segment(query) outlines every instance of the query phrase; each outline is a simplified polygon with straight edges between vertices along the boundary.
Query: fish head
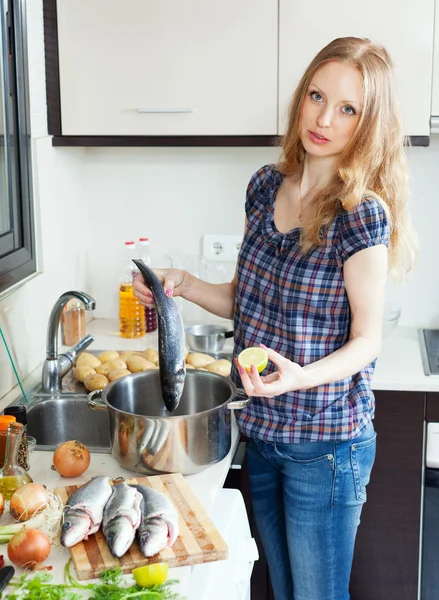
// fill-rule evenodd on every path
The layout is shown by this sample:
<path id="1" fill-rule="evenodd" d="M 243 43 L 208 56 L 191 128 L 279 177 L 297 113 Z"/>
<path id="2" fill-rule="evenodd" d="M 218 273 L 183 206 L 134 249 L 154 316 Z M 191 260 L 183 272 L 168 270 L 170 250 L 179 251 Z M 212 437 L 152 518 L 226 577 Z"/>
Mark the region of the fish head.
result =
<path id="1" fill-rule="evenodd" d="M 165 405 L 168 411 L 172 412 L 176 410 L 179 404 L 183 391 L 185 381 L 186 371 L 185 366 L 181 365 L 171 377 L 164 376 L 161 381 L 162 385 L 162 394 Z"/>
<path id="2" fill-rule="evenodd" d="M 160 518 L 148 519 L 145 523 L 142 523 L 137 532 L 140 550 L 145 557 L 152 557 L 166 547 L 168 540 L 168 525 Z"/>
<path id="3" fill-rule="evenodd" d="M 65 518 L 61 528 L 61 544 L 66 547 L 71 547 L 83 540 L 87 535 L 90 529 L 91 523 L 91 518 L 84 513 L 76 513 L 72 512 L 68 513 Z"/>
<path id="4" fill-rule="evenodd" d="M 121 557 L 126 553 L 134 540 L 135 530 L 132 524 L 125 518 L 118 518 L 113 520 L 109 527 L 105 532 L 105 537 L 109 548 L 114 557 Z"/>

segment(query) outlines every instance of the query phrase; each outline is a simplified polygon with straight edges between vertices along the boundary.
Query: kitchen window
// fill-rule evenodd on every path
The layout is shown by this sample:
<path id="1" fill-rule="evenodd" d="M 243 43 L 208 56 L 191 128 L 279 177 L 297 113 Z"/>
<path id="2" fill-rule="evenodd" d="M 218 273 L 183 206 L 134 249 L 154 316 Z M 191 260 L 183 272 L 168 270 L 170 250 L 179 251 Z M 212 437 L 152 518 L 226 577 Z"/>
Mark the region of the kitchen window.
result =
<path id="1" fill-rule="evenodd" d="M 36 271 L 34 220 L 31 183 L 29 106 L 25 8 L 25 0 L 0 0 L 0 124 L 0 295 L 28 277 Z"/>

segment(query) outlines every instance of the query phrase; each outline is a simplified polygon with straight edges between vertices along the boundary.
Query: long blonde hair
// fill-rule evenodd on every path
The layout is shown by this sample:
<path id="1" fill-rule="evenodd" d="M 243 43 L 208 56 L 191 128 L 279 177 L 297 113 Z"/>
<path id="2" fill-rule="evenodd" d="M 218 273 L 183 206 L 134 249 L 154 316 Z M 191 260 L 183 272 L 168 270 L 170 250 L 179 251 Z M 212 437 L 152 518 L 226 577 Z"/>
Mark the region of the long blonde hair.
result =
<path id="1" fill-rule="evenodd" d="M 341 155 L 337 171 L 328 185 L 317 194 L 313 201 L 314 212 L 312 218 L 304 227 L 302 233 L 302 247 L 305 252 L 322 244 L 322 230 L 332 222 L 341 209 L 350 210 L 359 205 L 369 195 L 380 201 L 385 209 L 390 222 L 389 265 L 391 272 L 397 276 L 403 276 L 412 268 L 417 248 L 416 236 L 410 218 L 408 179 L 404 146 L 404 137 L 397 105 L 393 68 L 390 56 L 384 48 L 373 44 L 367 39 L 347 37 L 335 39 L 319 52 L 307 68 L 294 94 L 289 109 L 287 130 L 282 140 L 282 154 L 278 166 L 279 172 L 289 175 L 300 173 L 303 168 L 305 153 L 299 134 L 301 108 L 313 76 L 322 65 L 330 61 L 340 61 L 357 69 L 363 77 L 363 109 L 354 135 Z"/>

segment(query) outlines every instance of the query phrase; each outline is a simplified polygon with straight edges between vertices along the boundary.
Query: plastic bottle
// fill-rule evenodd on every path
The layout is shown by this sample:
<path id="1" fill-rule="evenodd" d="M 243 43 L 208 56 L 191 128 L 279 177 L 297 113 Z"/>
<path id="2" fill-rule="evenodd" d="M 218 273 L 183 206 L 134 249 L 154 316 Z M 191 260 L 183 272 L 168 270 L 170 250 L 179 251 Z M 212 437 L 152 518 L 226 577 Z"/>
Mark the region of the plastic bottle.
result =
<path id="1" fill-rule="evenodd" d="M 151 332 L 157 330 L 157 316 L 155 307 L 145 307 L 146 332 Z M 151 267 L 151 260 L 149 244 L 149 238 L 139 238 L 139 255 L 145 264 Z"/>
<path id="2" fill-rule="evenodd" d="M 140 303 L 140 302 L 134 294 L 133 282 L 136 272 L 136 268 L 131 258 L 134 258 L 135 248 L 134 242 L 125 242 L 125 249 L 124 265 L 122 270 L 121 279 L 119 287 L 119 309 L 120 331 L 120 336 L 124 338 L 136 338 L 144 336 L 146 332 L 145 317 L 144 307 Z"/>

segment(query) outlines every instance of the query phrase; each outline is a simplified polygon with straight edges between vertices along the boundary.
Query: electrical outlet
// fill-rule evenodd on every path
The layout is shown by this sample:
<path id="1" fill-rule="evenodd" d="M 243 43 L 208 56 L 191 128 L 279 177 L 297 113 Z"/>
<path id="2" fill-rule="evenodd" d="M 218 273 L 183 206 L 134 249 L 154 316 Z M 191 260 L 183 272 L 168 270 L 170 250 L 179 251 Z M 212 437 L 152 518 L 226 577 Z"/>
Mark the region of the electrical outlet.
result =
<path id="1" fill-rule="evenodd" d="M 217 262 L 236 262 L 241 245 L 242 239 L 242 235 L 230 234 L 207 234 L 203 236 L 202 245 L 202 253 L 205 260 Z"/>

